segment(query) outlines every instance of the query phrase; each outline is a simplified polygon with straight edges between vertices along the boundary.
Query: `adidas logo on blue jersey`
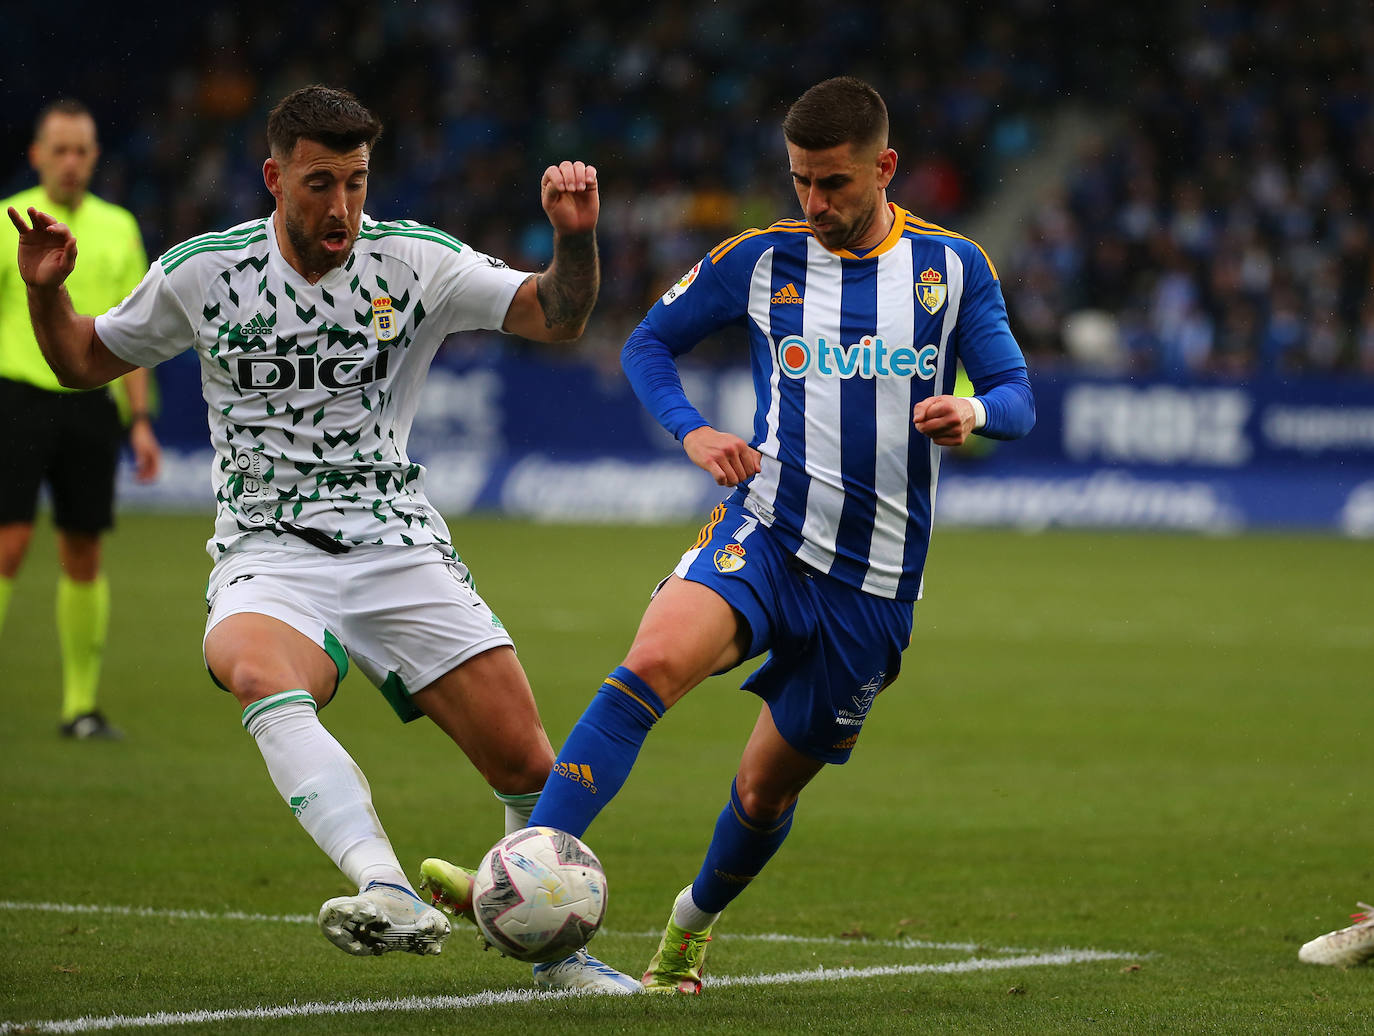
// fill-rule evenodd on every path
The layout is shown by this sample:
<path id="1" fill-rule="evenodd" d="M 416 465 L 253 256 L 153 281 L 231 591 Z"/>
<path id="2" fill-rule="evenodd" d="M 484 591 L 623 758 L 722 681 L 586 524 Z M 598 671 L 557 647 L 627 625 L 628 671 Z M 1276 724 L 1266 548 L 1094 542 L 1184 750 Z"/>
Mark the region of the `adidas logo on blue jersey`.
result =
<path id="1" fill-rule="evenodd" d="M 781 289 L 772 295 L 771 299 L 771 303 L 775 305 L 782 304 L 802 304 L 804 301 L 803 297 L 797 290 L 794 283 L 789 282 Z"/>

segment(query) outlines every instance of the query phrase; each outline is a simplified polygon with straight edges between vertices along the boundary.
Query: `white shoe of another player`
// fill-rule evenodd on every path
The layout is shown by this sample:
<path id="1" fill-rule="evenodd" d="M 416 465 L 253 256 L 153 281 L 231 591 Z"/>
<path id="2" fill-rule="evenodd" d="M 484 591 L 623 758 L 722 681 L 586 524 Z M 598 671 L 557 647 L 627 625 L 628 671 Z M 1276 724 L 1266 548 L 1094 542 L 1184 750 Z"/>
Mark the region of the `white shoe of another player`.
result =
<path id="1" fill-rule="evenodd" d="M 1299 949 L 1299 958 L 1302 962 L 1347 968 L 1374 958 L 1374 906 L 1360 902 L 1361 912 L 1350 915 L 1355 923 L 1345 928 L 1325 934 L 1306 943 Z"/>
<path id="2" fill-rule="evenodd" d="M 398 950 L 424 955 L 438 954 L 450 932 L 450 923 L 443 913 L 418 899 L 412 892 L 400 886 L 379 882 L 373 882 L 357 895 L 333 898 L 322 905 L 318 919 L 321 931 L 330 942 L 352 955 L 367 956 Z"/>
<path id="3" fill-rule="evenodd" d="M 564 960 L 534 966 L 533 975 L 537 984 L 546 988 L 579 990 L 598 993 L 624 995 L 641 992 L 642 987 L 639 981 L 614 969 L 593 957 L 583 948 Z"/>

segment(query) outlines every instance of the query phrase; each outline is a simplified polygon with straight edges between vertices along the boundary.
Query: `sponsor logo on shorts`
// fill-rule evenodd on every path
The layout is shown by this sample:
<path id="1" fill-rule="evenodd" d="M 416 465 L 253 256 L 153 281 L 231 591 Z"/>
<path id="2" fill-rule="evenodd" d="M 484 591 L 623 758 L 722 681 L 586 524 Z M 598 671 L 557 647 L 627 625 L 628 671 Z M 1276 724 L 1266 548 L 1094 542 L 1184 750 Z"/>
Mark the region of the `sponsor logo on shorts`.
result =
<path id="1" fill-rule="evenodd" d="M 885 671 L 880 671 L 858 689 L 858 693 L 850 696 L 854 707 L 852 711 L 848 709 L 837 709 L 835 722 L 840 725 L 861 726 L 865 719 L 877 694 L 882 689 L 886 676 Z"/>
<path id="2" fill-rule="evenodd" d="M 305 810 L 318 796 L 318 792 L 312 792 L 308 795 L 304 796 L 293 796 L 288 801 L 294 815 L 298 818 L 302 815 Z"/>
<path id="3" fill-rule="evenodd" d="M 590 766 L 586 764 L 566 763 L 559 761 L 552 766 L 552 773 L 562 776 L 579 784 L 593 794 L 598 794 Z"/>
<path id="4" fill-rule="evenodd" d="M 745 548 L 735 543 L 730 543 L 714 553 L 714 564 L 720 573 L 731 573 L 739 570 L 746 564 L 745 555 Z"/>
<path id="5" fill-rule="evenodd" d="M 851 698 L 857 710 L 864 713 L 869 710 L 876 695 L 881 689 L 886 675 L 884 671 L 880 671 L 862 686 L 859 693 Z"/>
<path id="6" fill-rule="evenodd" d="M 860 735 L 856 732 L 843 740 L 832 745 L 830 749 L 839 751 L 848 750 L 852 750 L 855 746 Z"/>

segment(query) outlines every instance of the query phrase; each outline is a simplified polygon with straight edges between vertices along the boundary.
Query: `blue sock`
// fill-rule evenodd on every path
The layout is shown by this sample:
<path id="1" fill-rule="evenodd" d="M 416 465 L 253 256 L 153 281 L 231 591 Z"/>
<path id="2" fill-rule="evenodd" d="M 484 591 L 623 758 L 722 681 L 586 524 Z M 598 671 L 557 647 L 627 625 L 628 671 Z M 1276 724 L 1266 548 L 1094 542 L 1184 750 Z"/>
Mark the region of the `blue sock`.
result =
<path id="1" fill-rule="evenodd" d="M 609 675 L 569 735 L 554 764 L 539 801 L 529 819 L 529 826 L 548 826 L 581 837 L 598 813 L 620 791 L 648 734 L 665 709 L 661 700 L 636 674 L 621 665 Z"/>
<path id="2" fill-rule="evenodd" d="M 719 816 L 713 837 L 701 869 L 692 886 L 692 899 L 699 908 L 708 913 L 719 913 L 749 885 L 781 846 L 790 830 L 796 805 L 795 801 L 781 817 L 769 822 L 755 821 L 746 814 L 733 781 L 730 802 Z"/>

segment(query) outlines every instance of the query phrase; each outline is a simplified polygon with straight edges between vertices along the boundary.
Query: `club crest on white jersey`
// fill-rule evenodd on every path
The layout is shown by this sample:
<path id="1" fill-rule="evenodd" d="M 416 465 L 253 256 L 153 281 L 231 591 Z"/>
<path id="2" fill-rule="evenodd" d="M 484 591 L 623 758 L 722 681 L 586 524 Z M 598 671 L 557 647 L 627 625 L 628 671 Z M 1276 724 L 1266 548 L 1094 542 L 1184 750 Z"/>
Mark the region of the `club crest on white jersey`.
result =
<path id="1" fill-rule="evenodd" d="M 397 322 L 391 298 L 387 296 L 374 296 L 372 300 L 373 320 L 377 340 L 382 342 L 389 341 L 395 338 L 398 330 Z"/>

